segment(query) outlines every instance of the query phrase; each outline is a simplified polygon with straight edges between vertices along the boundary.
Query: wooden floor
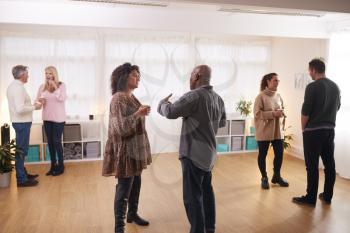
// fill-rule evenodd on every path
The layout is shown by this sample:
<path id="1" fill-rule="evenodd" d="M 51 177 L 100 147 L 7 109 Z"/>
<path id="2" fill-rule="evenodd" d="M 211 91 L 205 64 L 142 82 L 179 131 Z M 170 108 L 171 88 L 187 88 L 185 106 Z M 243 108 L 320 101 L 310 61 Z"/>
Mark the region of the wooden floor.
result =
<path id="1" fill-rule="evenodd" d="M 284 161 L 283 168 L 283 175 L 290 183 L 290 188 L 283 188 L 274 186 L 269 190 L 260 190 L 260 177 L 256 163 L 256 154 L 237 154 L 220 156 L 213 172 L 213 184 L 216 195 L 217 225 L 217 233 L 304 233 L 308 232 L 337 233 L 350 233 L 350 181 L 337 177 L 334 197 L 331 207 L 318 202 L 315 208 L 298 206 L 290 201 L 293 196 L 304 194 L 305 190 L 306 173 L 303 161 L 287 156 Z M 15 184 L 15 178 L 13 173 L 11 188 L 0 189 L 0 233 L 30 233 L 34 232 L 57 233 L 112 233 L 114 228 L 113 204 L 116 180 L 112 177 L 106 178 L 101 176 L 101 162 L 100 162 L 67 163 L 65 175 L 57 177 L 46 177 L 45 173 L 48 169 L 48 165 L 35 165 L 27 166 L 32 173 L 40 173 L 40 183 L 38 187 L 18 189 Z M 155 157 L 152 165 L 143 174 L 143 179 L 140 202 L 140 214 L 151 222 L 150 227 L 137 227 L 132 224 L 127 224 L 126 233 L 187 233 L 189 228 L 182 200 L 182 188 L 180 164 L 175 154 L 163 154 Z M 271 155 L 269 154 L 268 171 L 271 177 L 272 166 Z M 323 171 L 320 177 L 321 184 L 323 188 Z"/>

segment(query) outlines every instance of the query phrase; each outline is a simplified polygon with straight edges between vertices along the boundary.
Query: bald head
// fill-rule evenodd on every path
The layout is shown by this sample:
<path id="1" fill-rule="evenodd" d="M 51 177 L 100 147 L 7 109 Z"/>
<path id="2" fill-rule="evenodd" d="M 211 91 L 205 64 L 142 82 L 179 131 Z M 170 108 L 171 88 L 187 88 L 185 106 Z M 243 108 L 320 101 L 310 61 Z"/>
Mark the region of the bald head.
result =
<path id="1" fill-rule="evenodd" d="M 211 74 L 211 68 L 209 66 L 205 65 L 200 65 L 195 68 L 196 69 L 197 69 L 200 81 L 202 82 L 200 83 L 206 84 L 210 84 Z"/>
<path id="2" fill-rule="evenodd" d="M 205 65 L 200 65 L 196 67 L 195 67 L 192 72 L 191 74 L 190 85 L 190 89 L 193 90 L 201 86 L 205 86 L 210 84 L 211 73 L 211 69 L 209 66 Z"/>

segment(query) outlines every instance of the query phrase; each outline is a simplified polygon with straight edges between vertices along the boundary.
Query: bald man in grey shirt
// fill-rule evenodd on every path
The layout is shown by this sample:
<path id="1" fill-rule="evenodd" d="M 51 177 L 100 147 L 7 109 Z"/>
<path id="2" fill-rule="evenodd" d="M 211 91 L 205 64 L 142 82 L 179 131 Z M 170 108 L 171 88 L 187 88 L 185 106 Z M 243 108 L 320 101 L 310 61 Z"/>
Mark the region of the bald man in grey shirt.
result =
<path id="1" fill-rule="evenodd" d="M 169 102 L 170 95 L 160 102 L 158 108 L 158 112 L 169 119 L 183 118 L 180 142 L 179 156 L 181 161 L 183 174 L 183 192 L 184 203 L 188 219 L 191 225 L 190 233 L 211 233 L 215 232 L 215 198 L 211 182 L 212 171 L 216 158 L 216 141 L 215 136 L 219 127 L 224 127 L 226 123 L 226 116 L 224 103 L 220 96 L 213 91 L 213 87 L 210 86 L 211 68 L 205 65 L 194 67 L 190 80 L 190 87 L 191 91 L 185 94 L 177 101 L 173 103 Z"/>

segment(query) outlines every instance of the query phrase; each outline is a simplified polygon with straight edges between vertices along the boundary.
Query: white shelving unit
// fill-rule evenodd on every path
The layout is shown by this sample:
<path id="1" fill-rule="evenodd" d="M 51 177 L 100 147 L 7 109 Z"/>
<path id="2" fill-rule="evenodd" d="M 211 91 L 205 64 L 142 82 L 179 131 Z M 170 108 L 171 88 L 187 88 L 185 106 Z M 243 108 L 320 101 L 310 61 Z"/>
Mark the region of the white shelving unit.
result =
<path id="1" fill-rule="evenodd" d="M 90 160 L 101 160 L 103 157 L 103 129 L 102 120 L 99 119 L 95 120 L 73 120 L 67 121 L 65 125 L 62 139 L 64 160 L 74 162 Z M 46 163 L 50 162 L 50 156 L 45 133 L 43 126 L 43 123 L 33 123 L 32 125 L 30 139 L 30 146 L 26 160 L 26 163 Z"/>
<path id="2" fill-rule="evenodd" d="M 247 152 L 252 152 L 257 150 L 254 132 L 252 126 L 252 118 L 238 118 L 234 119 L 228 119 L 225 127 L 219 128 L 218 132 L 216 136 L 217 144 L 217 148 L 218 154 L 238 153 Z"/>

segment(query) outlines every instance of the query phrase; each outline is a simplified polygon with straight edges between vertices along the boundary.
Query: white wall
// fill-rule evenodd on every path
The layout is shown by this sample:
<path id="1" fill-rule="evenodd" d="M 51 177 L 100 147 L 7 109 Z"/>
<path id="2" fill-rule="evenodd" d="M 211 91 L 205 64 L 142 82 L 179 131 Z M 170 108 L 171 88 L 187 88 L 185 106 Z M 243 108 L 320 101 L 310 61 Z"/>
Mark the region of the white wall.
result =
<path id="1" fill-rule="evenodd" d="M 315 57 L 320 57 L 327 58 L 328 44 L 328 40 L 322 39 L 308 39 L 286 38 L 274 38 L 272 41 L 272 71 L 278 73 L 281 80 L 279 90 L 285 101 L 287 117 L 286 126 L 292 126 L 288 133 L 294 133 L 294 140 L 292 143 L 292 149 L 290 152 L 294 153 L 297 157 L 303 158 L 303 149 L 301 126 L 300 119 L 301 109 L 303 101 L 305 88 L 302 87 L 302 83 L 300 83 L 299 88 L 295 88 L 295 78 L 302 76 L 299 74 L 304 74 L 304 78 L 308 76 L 308 62 Z"/>

